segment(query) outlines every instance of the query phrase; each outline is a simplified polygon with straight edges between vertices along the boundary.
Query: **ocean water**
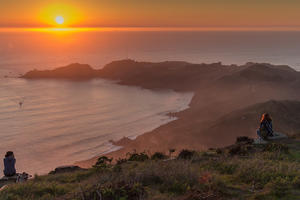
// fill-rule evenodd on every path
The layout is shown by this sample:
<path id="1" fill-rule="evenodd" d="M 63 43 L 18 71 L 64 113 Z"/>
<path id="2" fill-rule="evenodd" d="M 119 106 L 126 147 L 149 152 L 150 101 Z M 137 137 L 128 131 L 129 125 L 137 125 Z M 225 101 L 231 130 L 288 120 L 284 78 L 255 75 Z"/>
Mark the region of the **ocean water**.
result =
<path id="1" fill-rule="evenodd" d="M 125 136 L 133 138 L 175 119 L 166 115 L 170 112 L 176 112 L 187 108 L 192 96 L 189 92 L 184 94 L 171 91 L 154 91 L 133 87 L 122 86 L 106 80 L 98 79 L 82 82 L 46 80 L 30 80 L 7 78 L 0 80 L 0 151 L 3 156 L 8 149 L 14 151 L 17 158 L 17 170 L 32 173 L 46 173 L 58 166 L 69 164 L 92 157 L 117 148 L 110 144 L 109 140 L 118 140 Z M 24 102 L 22 107 L 18 106 L 20 101 Z M 2 163 L 0 169 L 2 173 Z"/>
<path id="2" fill-rule="evenodd" d="M 173 119 L 166 115 L 169 112 L 175 112 L 187 108 L 192 97 L 190 93 L 183 94 L 172 91 L 152 91 L 134 87 L 122 86 L 110 81 L 100 79 L 83 82 L 62 81 L 54 80 L 27 80 L 15 78 L 3 78 L 4 76 L 15 77 L 32 69 L 48 69 L 76 62 L 89 64 L 95 68 L 102 68 L 105 64 L 114 60 L 129 58 L 141 61 L 153 61 L 178 60 L 196 63 L 222 62 L 226 64 L 243 64 L 247 62 L 266 62 L 276 64 L 286 64 L 300 71 L 300 32 L 235 32 L 231 31 L 223 32 L 193 31 L 189 32 L 177 31 L 105 31 L 103 32 L 69 32 L 63 33 L 31 32 L 0 32 L 0 156 L 10 149 L 16 153 L 18 170 L 32 173 L 46 173 L 58 166 L 72 163 L 92 157 L 117 148 L 110 144 L 108 140 L 116 140 L 125 136 L 133 138 L 143 133 L 151 130 Z M 18 107 L 20 100 L 24 102 L 22 108 Z M 1 173 L 4 165 L 0 164 Z"/>
<path id="3" fill-rule="evenodd" d="M 279 32 L 239 31 L 217 31 L 213 32 L 205 31 L 132 31 L 104 31 L 102 32 L 68 32 L 64 33 L 32 32 L 0 32 L 0 75 L 4 73 L 23 73 L 33 68 L 42 69 L 51 68 L 77 62 L 89 64 L 96 68 L 100 68 L 109 62 L 120 59 L 131 58 L 140 61 L 154 61 L 177 60 L 199 63 L 223 62 L 225 64 L 243 64 L 247 62 L 266 62 L 276 64 L 286 64 L 300 71 L 300 31 L 289 32 L 285 31 Z"/>

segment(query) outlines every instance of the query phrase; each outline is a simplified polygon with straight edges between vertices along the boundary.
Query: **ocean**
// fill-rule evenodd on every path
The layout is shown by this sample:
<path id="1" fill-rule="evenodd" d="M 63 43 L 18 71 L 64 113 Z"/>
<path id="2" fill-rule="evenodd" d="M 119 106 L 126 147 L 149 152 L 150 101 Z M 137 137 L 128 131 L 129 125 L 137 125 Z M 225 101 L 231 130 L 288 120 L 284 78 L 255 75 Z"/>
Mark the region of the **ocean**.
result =
<path id="1" fill-rule="evenodd" d="M 101 68 L 106 64 L 114 60 L 129 58 L 140 61 L 147 61 L 156 62 L 169 60 L 186 61 L 194 63 L 202 63 L 221 62 L 225 64 L 243 64 L 247 62 L 266 62 L 274 64 L 286 64 L 300 71 L 300 32 L 237 32 L 229 31 L 225 32 L 193 31 L 189 32 L 179 31 L 104 31 L 100 32 L 50 33 L 46 32 L 0 32 L 0 148 L 0 156 L 9 150 L 14 151 L 17 159 L 17 168 L 19 172 L 25 171 L 34 174 L 44 174 L 58 166 L 70 164 L 119 148 L 112 145 L 109 141 L 116 140 L 126 137 L 134 138 L 139 135 L 156 128 L 174 119 L 166 114 L 170 112 L 176 112 L 187 109 L 193 94 L 170 91 L 153 91 L 135 87 L 123 86 L 111 81 L 100 79 L 78 82 L 55 80 L 27 80 L 14 78 L 32 69 L 50 69 L 76 62 L 89 64 L 95 68 Z M 18 106 L 20 101 L 24 102 L 22 107 Z M 4 165 L 0 165 L 1 172 Z"/>
<path id="2" fill-rule="evenodd" d="M 46 173 L 58 166 L 72 164 L 76 161 L 81 161 L 118 148 L 108 141 L 128 137 L 132 139 L 141 134 L 152 130 L 163 124 L 175 119 L 166 115 L 171 112 L 177 112 L 187 108 L 192 96 L 191 92 L 183 94 L 172 91 L 154 91 L 133 87 L 122 86 L 110 81 L 99 79 L 81 82 L 50 80 L 28 80 L 12 78 L 0 79 L 0 142 L 1 140 L 0 151 L 3 156 L 7 150 L 14 151 L 17 161 L 17 170 L 40 174 Z M 24 102 L 22 107 L 18 106 L 20 101 Z M 4 166 L 0 165 L 1 173 Z"/>
<path id="3" fill-rule="evenodd" d="M 156 62 L 170 60 L 186 61 L 196 63 L 202 63 L 221 62 L 225 64 L 243 64 L 247 62 L 266 62 L 274 64 L 284 64 L 288 65 L 300 71 L 300 32 L 295 31 L 291 32 L 284 31 L 280 32 L 239 31 L 217 31 L 213 32 L 205 31 L 118 31 L 108 31 L 98 32 L 63 32 L 59 33 L 37 32 L 0 32 L 0 74 L 13 72 L 23 73 L 33 68 L 44 69 L 65 65 L 76 62 L 89 64 L 96 68 L 100 68 L 111 61 L 129 58 L 141 61 L 147 61 Z"/>

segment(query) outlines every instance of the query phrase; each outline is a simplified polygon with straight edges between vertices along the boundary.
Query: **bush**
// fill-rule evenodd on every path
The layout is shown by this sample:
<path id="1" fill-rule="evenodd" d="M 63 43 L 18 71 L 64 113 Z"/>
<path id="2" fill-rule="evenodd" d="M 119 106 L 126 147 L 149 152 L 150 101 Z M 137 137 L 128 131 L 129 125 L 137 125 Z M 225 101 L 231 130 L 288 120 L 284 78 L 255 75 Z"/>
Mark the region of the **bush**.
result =
<path id="1" fill-rule="evenodd" d="M 169 158 L 168 157 L 168 156 L 160 152 L 158 152 L 154 153 L 151 157 L 151 160 L 161 160 Z"/>
<path id="2" fill-rule="evenodd" d="M 141 162 L 145 161 L 149 159 L 149 156 L 144 152 L 140 153 L 136 153 L 135 152 L 127 154 L 129 155 L 128 161 L 137 161 Z"/>
<path id="3" fill-rule="evenodd" d="M 96 163 L 96 165 L 104 165 L 102 164 L 107 165 L 109 163 L 111 163 L 113 159 L 111 158 L 110 160 L 109 158 L 105 156 L 100 156 L 102 157 L 99 157 Z"/>
<path id="4" fill-rule="evenodd" d="M 188 160 L 192 159 L 192 156 L 193 158 L 196 154 L 196 152 L 194 151 L 192 151 L 184 149 L 185 150 L 182 150 L 179 154 L 177 158 L 179 159 L 183 159 Z"/>

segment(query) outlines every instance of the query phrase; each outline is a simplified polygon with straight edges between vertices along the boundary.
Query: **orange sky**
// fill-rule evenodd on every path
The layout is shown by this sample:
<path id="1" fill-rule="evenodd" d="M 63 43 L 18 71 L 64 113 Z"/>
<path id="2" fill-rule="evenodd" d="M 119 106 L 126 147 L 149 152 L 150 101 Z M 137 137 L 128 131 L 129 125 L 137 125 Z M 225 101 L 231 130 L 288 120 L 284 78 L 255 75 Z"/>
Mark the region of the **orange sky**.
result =
<path id="1" fill-rule="evenodd" d="M 64 26 L 73 27 L 172 27 L 296 27 L 300 26 L 300 0 L 104 0 L 42 0 L 0 0 L 0 27 L 42 27 L 57 26 L 54 20 L 56 16 L 60 15 L 65 18 L 65 22 Z"/>

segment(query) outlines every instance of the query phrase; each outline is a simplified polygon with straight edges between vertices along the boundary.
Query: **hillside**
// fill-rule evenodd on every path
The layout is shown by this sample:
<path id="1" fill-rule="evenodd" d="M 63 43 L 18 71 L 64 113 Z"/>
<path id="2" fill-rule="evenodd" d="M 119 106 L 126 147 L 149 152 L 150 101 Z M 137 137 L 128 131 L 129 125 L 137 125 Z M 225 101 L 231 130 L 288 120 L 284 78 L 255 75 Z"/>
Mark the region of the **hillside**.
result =
<path id="1" fill-rule="evenodd" d="M 53 172 L 49 175 L 37 176 L 25 183 L 11 185 L 0 192 L 0 199 L 15 200 L 65 200 L 69 199 L 78 200 L 111 200 L 115 199 L 132 200 L 212 200 L 245 199 L 252 200 L 256 199 L 269 200 L 296 200 L 300 195 L 300 144 L 299 140 L 286 139 L 262 146 L 253 145 L 250 138 L 238 138 L 236 143 L 225 148 L 215 149 L 200 152 L 188 150 L 180 151 L 178 156 L 167 154 L 167 155 L 157 152 L 153 154 L 129 152 L 126 159 L 110 161 L 107 157 L 101 157 L 93 168 L 87 169 L 77 169 L 77 171 Z"/>

